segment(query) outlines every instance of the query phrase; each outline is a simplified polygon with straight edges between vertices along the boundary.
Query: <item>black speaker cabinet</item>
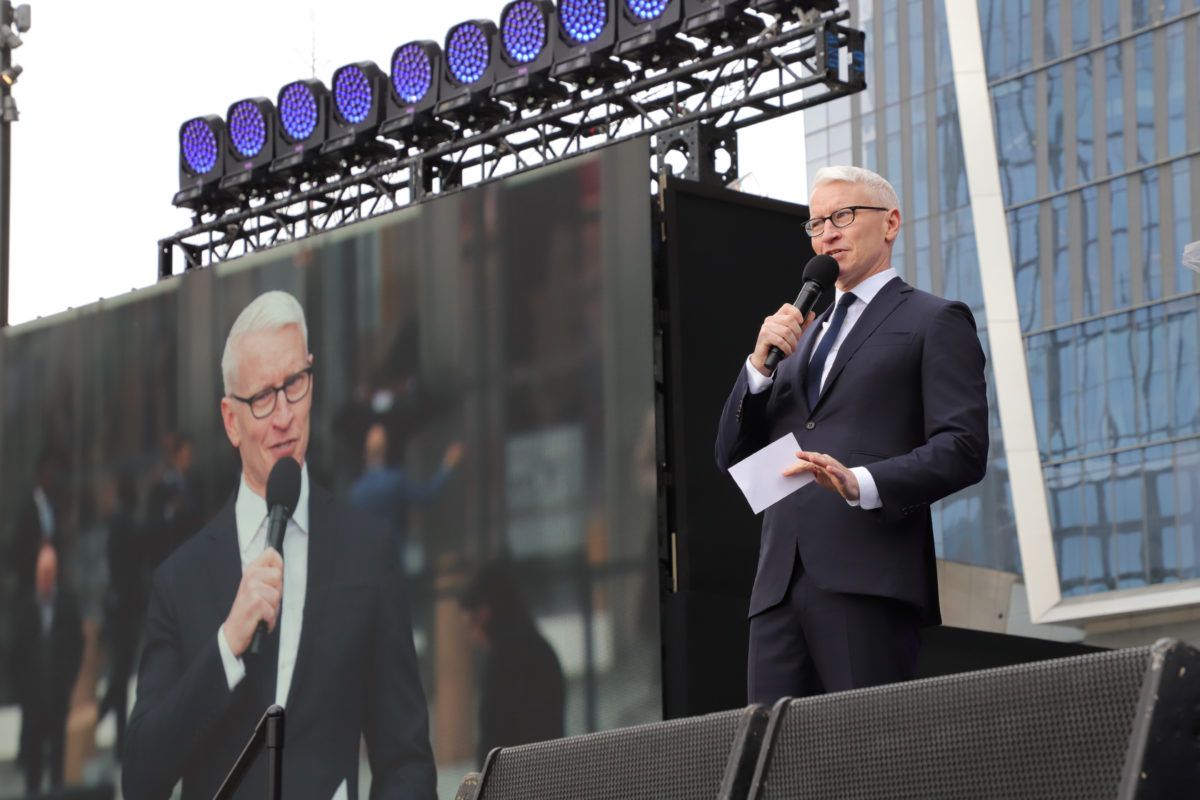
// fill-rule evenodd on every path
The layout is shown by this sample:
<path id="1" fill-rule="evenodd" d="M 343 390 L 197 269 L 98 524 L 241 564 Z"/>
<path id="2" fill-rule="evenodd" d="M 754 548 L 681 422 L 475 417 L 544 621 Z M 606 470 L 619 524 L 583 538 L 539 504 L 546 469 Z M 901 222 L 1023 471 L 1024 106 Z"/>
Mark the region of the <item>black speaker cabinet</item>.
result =
<path id="1" fill-rule="evenodd" d="M 1200 797 L 1200 652 L 1176 640 L 1164 639 L 1152 646 L 1019 665 L 798 700 L 782 701 L 775 707 L 749 795 L 756 800 L 794 799 L 920 798 L 924 800 L 974 798 L 1135 799 Z"/>
<path id="2" fill-rule="evenodd" d="M 481 775 L 467 775 L 458 793 L 459 800 L 619 800 L 623 798 L 653 798 L 657 800 L 689 800 L 745 797 L 768 722 L 768 709 L 759 705 L 742 709 L 567 738 L 547 742 L 495 749 L 488 755 Z"/>

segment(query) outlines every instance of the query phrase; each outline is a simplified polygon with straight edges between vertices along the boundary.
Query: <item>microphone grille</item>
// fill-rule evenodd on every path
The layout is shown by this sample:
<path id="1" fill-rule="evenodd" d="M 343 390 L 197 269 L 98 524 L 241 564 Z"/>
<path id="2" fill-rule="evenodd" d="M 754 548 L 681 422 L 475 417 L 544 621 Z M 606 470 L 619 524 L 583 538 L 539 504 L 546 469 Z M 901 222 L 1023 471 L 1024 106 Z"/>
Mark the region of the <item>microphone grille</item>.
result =
<path id="1" fill-rule="evenodd" d="M 281 505 L 285 507 L 290 515 L 295 509 L 300 495 L 301 469 L 297 461 L 290 457 L 283 457 L 276 462 L 269 475 L 266 490 L 266 498 L 268 509 Z"/>
<path id="2" fill-rule="evenodd" d="M 822 254 L 814 256 L 805 266 L 802 276 L 803 281 L 812 280 L 819 284 L 824 290 L 836 283 L 840 270 L 838 263 L 832 256 Z"/>

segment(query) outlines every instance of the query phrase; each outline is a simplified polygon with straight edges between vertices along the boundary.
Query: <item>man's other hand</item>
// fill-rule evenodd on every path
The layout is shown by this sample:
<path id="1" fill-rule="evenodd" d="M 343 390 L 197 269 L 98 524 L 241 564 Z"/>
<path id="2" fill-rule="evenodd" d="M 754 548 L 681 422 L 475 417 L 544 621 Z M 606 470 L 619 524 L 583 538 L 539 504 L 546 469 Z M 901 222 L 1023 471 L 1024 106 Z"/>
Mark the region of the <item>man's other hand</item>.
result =
<path id="1" fill-rule="evenodd" d="M 799 460 L 794 464 L 784 469 L 782 473 L 786 477 L 811 471 L 816 482 L 824 488 L 836 492 L 846 500 L 852 502 L 858 502 L 860 498 L 860 489 L 858 480 L 854 473 L 831 456 L 814 452 L 799 451 L 795 454 Z"/>

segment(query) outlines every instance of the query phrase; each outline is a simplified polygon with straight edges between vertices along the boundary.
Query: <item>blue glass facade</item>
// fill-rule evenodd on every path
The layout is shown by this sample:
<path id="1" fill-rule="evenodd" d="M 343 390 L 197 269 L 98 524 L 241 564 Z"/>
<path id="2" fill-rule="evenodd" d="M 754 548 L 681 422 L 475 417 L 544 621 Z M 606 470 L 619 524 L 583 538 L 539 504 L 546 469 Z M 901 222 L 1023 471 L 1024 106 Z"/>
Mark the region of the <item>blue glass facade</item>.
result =
<path id="1" fill-rule="evenodd" d="M 1200 457 L 1200 277 L 1182 265 L 1182 249 L 1200 236 L 1200 13 L 1196 0 L 978 0 L 984 58 L 994 118 L 999 172 L 1009 231 L 1020 326 L 1025 338 L 1035 420 L 1063 596 L 1070 596 L 1200 578 Z M 945 15 L 945 0 L 849 0 L 853 24 L 867 31 L 869 90 L 807 115 L 809 174 L 830 163 L 857 163 L 886 175 L 900 194 L 906 222 L 893 259 L 908 282 L 972 305 L 986 348 L 987 334 Z M 939 556 L 952 561 L 1020 572 L 999 421 L 993 412 L 993 456 L 985 482 L 939 504 Z M 834 119 L 855 124 L 833 137 Z M 851 144 L 849 155 L 828 146 L 831 141 Z"/>
<path id="2" fill-rule="evenodd" d="M 1191 494 L 1196 490 L 1200 369 L 1195 350 L 1200 334 L 1200 298 L 1196 276 L 1181 265 L 1181 251 L 1200 227 L 1195 199 L 1200 182 L 1200 100 L 1195 55 L 1200 14 L 1191 0 L 1165 4 L 1124 0 L 1074 1 L 1069 11 L 1043 0 L 1038 19 L 1011 11 L 1031 4 L 980 0 L 979 9 L 998 138 L 998 161 L 1012 239 L 1020 322 L 1025 334 L 1040 452 L 1043 462 L 1063 596 L 1143 586 L 1200 577 L 1200 545 Z M 1035 43 L 1030 58 L 1010 44 L 1020 39 Z M 1075 120 L 1064 119 L 1063 108 L 1075 109 Z"/>

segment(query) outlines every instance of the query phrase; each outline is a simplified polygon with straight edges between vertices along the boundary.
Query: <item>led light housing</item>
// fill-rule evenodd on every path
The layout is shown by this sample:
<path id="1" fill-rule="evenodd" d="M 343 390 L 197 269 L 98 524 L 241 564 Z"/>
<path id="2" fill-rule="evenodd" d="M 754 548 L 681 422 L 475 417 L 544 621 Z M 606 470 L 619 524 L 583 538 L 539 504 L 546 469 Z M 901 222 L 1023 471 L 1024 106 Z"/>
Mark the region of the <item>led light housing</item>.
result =
<path id="1" fill-rule="evenodd" d="M 497 26 L 489 20 L 477 19 L 467 21 L 454 26 L 447 32 L 443 48 L 444 62 L 440 97 L 436 109 L 437 116 L 474 129 L 485 129 L 504 117 L 506 110 L 490 100 L 497 60 Z"/>
<path id="2" fill-rule="evenodd" d="M 686 35 L 707 40 L 712 44 L 736 46 L 743 44 L 766 28 L 762 19 L 745 11 L 749 0 L 683 0 L 683 17 L 682 32 Z"/>
<path id="3" fill-rule="evenodd" d="M 275 128 L 278 118 L 274 104 L 265 97 L 243 99 L 230 105 L 226 115 L 227 145 L 224 152 L 225 164 L 225 173 L 220 182 L 221 189 L 242 189 L 253 188 L 265 174 L 274 158 L 276 141 Z"/>
<path id="4" fill-rule="evenodd" d="M 691 44 L 675 37 L 682 24 L 682 0 L 618 0 L 619 7 L 616 52 L 617 57 L 637 62 L 646 67 L 672 66 L 694 55 L 695 49 Z"/>
<path id="5" fill-rule="evenodd" d="M 370 61 L 360 61 L 335 69 L 331 83 L 328 138 L 320 151 L 325 154 L 349 155 L 354 161 L 366 157 L 379 157 L 392 149 L 375 138 L 383 118 L 384 102 L 387 78 L 377 65 Z"/>
<path id="6" fill-rule="evenodd" d="M 554 64 L 551 70 L 551 76 L 586 88 L 615 81 L 628 76 L 628 69 L 611 58 L 616 42 L 616 0 L 558 0 Z"/>
<path id="7" fill-rule="evenodd" d="M 444 58 L 441 48 L 435 41 L 423 40 L 409 42 L 395 49 L 392 54 L 389 87 L 386 93 L 385 115 L 380 127 L 380 135 L 423 149 L 452 137 L 452 129 L 435 119 L 433 112 L 440 96 Z"/>
<path id="8" fill-rule="evenodd" d="M 277 97 L 276 154 L 270 168 L 271 173 L 303 179 L 316 178 L 334 171 L 333 161 L 321 157 L 321 150 L 327 139 L 330 92 L 323 82 L 315 79 L 306 79 L 290 83 L 281 88 Z"/>
<path id="9" fill-rule="evenodd" d="M 177 206 L 200 210 L 219 202 L 219 184 L 225 169 L 223 155 L 227 139 L 225 122 L 215 114 L 190 119 L 181 125 L 179 134 L 180 150 L 179 172 L 180 176 L 180 191 L 174 195 L 172 202 Z"/>
<path id="10" fill-rule="evenodd" d="M 543 107 L 567 98 L 570 94 L 564 86 L 550 79 L 549 75 L 554 62 L 553 32 L 557 23 L 552 0 L 514 0 L 505 6 L 501 13 L 499 30 L 500 46 L 492 97 L 513 102 L 523 109 Z"/>

